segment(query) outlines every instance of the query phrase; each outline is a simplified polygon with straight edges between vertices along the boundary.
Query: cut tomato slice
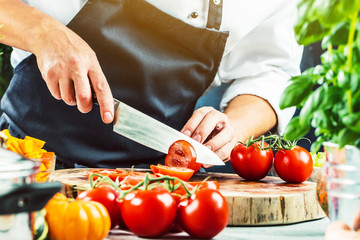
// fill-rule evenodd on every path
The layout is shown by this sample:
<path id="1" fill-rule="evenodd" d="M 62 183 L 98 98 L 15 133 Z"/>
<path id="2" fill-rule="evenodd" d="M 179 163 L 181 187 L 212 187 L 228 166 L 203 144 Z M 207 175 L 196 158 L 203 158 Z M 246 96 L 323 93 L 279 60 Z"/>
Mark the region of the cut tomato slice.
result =
<path id="1" fill-rule="evenodd" d="M 186 181 L 190 179 L 194 173 L 194 170 L 192 169 L 187 168 L 183 167 L 171 167 L 159 164 L 157 165 L 151 165 L 150 167 L 151 169 L 154 173 L 155 174 L 159 173 L 160 174 L 176 177 L 182 180 Z"/>
<path id="2" fill-rule="evenodd" d="M 165 159 L 165 165 L 171 167 L 179 167 L 188 168 L 194 170 L 194 174 L 198 172 L 202 165 L 201 163 L 197 163 L 196 160 L 197 157 L 196 152 L 193 146 L 188 142 L 184 140 L 179 140 L 175 142 L 169 147 L 168 153 Z"/>
<path id="3" fill-rule="evenodd" d="M 116 180 L 121 181 L 132 172 L 122 169 L 92 169 L 87 171 L 87 176 L 89 180 L 90 178 L 90 176 L 94 173 L 98 174 L 102 176 L 108 176 L 111 180 L 116 181 Z M 95 180 L 99 177 L 96 176 L 93 176 L 93 180 Z"/>
<path id="4" fill-rule="evenodd" d="M 120 182 L 121 186 L 121 189 L 126 190 L 131 188 L 131 187 L 136 185 L 140 182 L 144 180 L 147 173 L 145 172 L 141 172 L 131 171 L 133 172 L 129 172 L 129 174 Z M 154 178 L 157 176 L 155 175 L 150 173 L 149 176 L 149 177 Z"/>

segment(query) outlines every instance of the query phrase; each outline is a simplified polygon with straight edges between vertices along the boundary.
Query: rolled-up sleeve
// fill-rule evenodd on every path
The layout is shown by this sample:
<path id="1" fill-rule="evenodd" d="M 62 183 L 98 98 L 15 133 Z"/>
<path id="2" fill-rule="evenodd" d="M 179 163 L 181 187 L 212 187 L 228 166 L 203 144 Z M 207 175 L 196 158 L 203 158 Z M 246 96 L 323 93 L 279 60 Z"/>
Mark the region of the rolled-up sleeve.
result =
<path id="1" fill-rule="evenodd" d="M 255 95 L 267 100 L 277 114 L 278 124 L 277 131 L 281 134 L 293 115 L 295 108 L 280 110 L 279 105 L 281 95 L 288 83 L 289 77 L 300 74 L 300 64 L 303 48 L 296 43 L 293 30 L 296 8 L 294 4 L 284 4 L 286 5 L 277 7 L 270 16 L 266 18 L 245 35 L 238 38 L 226 53 L 222 61 L 219 69 L 217 78 L 223 82 L 228 82 L 229 86 L 223 96 L 220 106 L 221 110 L 225 109 L 229 102 L 238 95 L 247 94 Z"/>

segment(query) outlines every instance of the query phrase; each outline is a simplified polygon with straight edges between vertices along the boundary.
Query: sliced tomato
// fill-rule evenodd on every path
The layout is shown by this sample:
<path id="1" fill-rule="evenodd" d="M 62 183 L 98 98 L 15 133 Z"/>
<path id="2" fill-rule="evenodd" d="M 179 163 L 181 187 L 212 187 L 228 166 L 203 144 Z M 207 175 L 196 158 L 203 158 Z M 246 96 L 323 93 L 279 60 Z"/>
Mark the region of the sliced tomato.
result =
<path id="1" fill-rule="evenodd" d="M 94 173 L 104 176 L 108 176 L 111 180 L 116 181 L 118 178 L 118 181 L 121 181 L 132 172 L 122 169 L 92 169 L 87 171 L 87 176 L 89 180 L 90 178 L 90 176 Z M 93 180 L 95 180 L 99 177 L 96 176 L 93 176 Z"/>
<path id="2" fill-rule="evenodd" d="M 194 187 L 199 187 L 199 189 L 207 188 L 217 190 L 221 189 L 220 188 L 219 183 L 216 181 L 206 181 L 202 182 L 187 182 Z"/>
<path id="3" fill-rule="evenodd" d="M 194 170 L 192 169 L 187 168 L 183 167 L 171 167 L 159 164 L 157 165 L 151 165 L 150 167 L 154 174 L 160 173 L 161 174 L 175 177 L 179 178 L 184 181 L 186 181 L 190 179 L 194 173 Z"/>
<path id="4" fill-rule="evenodd" d="M 132 171 L 133 172 L 129 172 L 129 174 L 120 182 L 121 188 L 122 189 L 127 190 L 125 189 L 130 189 L 131 187 L 136 185 L 140 182 L 144 180 L 146 175 L 146 172 L 142 172 Z M 150 174 L 151 179 L 152 178 L 154 178 L 157 176 L 153 174 Z"/>
<path id="5" fill-rule="evenodd" d="M 175 142 L 169 147 L 168 153 L 165 159 L 165 165 L 171 167 L 180 167 L 189 168 L 194 170 L 194 174 L 198 172 L 202 165 L 201 163 L 197 163 L 196 160 L 197 157 L 196 152 L 193 146 L 188 142 L 184 140 L 179 140 Z"/>

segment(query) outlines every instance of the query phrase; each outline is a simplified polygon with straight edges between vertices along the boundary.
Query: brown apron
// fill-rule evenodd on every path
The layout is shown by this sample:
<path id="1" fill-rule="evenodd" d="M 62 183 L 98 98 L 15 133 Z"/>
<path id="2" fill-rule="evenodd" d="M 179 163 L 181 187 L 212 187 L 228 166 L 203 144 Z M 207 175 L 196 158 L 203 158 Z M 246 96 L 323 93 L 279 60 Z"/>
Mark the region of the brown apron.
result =
<path id="1" fill-rule="evenodd" d="M 213 81 L 222 57 L 228 33 L 218 31 L 221 21 L 222 3 L 217 5 L 210 0 L 207 28 L 194 27 L 161 11 L 144 0 L 89 0 L 68 26 L 85 40 L 96 53 L 104 73 L 109 83 L 114 97 L 176 129 L 180 130 L 191 116 L 197 100 Z M 1 119 L 1 127 L 10 129 L 12 134 L 20 136 L 28 135 L 46 140 L 46 148 L 50 151 L 55 151 L 58 157 L 58 166 L 73 167 L 78 164 L 90 167 L 105 167 L 114 168 L 118 167 L 144 166 L 164 161 L 164 154 L 143 146 L 117 134 L 112 131 L 112 124 L 107 125 L 102 122 L 98 106 L 94 106 L 89 114 L 82 114 L 74 107 L 70 107 L 62 101 L 55 100 L 51 95 L 38 69 L 35 56 L 31 55 L 17 66 L 11 83 L 1 103 L 4 113 Z"/>

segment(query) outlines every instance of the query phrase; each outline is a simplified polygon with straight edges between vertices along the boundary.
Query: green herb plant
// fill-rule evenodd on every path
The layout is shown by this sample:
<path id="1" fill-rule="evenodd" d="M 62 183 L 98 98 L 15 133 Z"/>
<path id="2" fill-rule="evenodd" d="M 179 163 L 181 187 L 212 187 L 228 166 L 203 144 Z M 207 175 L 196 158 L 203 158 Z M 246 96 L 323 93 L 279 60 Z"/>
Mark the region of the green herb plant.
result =
<path id="1" fill-rule="evenodd" d="M 311 145 L 311 151 L 317 152 L 325 140 L 338 144 L 340 148 L 349 145 L 360 147 L 360 26 L 359 18 L 360 0 L 299 0 L 298 5 L 298 17 L 294 28 L 296 37 L 299 44 L 306 45 L 320 41 L 325 52 L 321 55 L 321 64 L 307 70 L 300 75 L 290 78 L 290 84 L 281 95 L 280 108 L 283 109 L 295 106 L 301 110 L 299 116 L 294 117 L 289 123 L 285 130 L 284 137 L 289 140 L 297 139 L 303 136 L 310 130 L 310 125 L 315 128 L 316 141 Z"/>

